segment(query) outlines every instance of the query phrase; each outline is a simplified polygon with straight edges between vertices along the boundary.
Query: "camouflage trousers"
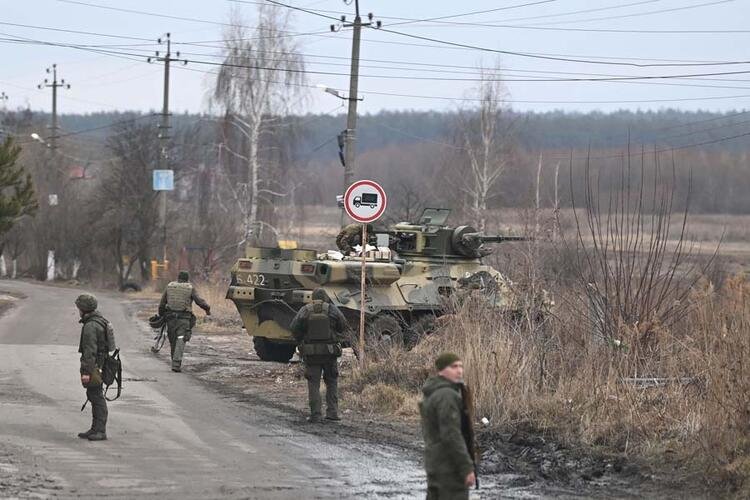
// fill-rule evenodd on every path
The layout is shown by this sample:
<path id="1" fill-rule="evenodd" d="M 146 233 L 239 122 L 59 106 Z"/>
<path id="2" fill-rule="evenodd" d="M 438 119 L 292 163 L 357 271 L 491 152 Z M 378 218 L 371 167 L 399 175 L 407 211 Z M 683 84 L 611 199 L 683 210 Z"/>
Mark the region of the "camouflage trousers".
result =
<path id="1" fill-rule="evenodd" d="M 177 316 L 169 319 L 167 323 L 167 336 L 170 343 L 172 367 L 179 369 L 181 366 L 185 346 L 185 342 L 189 340 L 192 333 L 191 328 L 191 319 L 188 317 Z"/>
<path id="2" fill-rule="evenodd" d="M 308 394 L 311 417 L 316 418 L 322 417 L 322 401 L 320 392 L 321 376 L 326 386 L 326 416 L 332 418 L 338 418 L 338 397 L 337 384 L 339 372 L 338 367 L 337 358 L 332 358 L 322 363 L 313 363 L 305 362 L 305 377 L 308 383 Z"/>
<path id="3" fill-rule="evenodd" d="M 434 486 L 429 486 L 429 480 L 428 478 L 427 500 L 469 500 L 469 493 L 468 489 L 454 490 L 448 490 Z"/>
<path id="4" fill-rule="evenodd" d="M 107 401 L 103 393 L 103 388 L 101 384 L 97 385 L 89 385 L 86 390 L 88 400 L 91 404 L 92 410 L 92 420 L 91 431 L 106 433 L 106 426 L 108 415 Z"/>

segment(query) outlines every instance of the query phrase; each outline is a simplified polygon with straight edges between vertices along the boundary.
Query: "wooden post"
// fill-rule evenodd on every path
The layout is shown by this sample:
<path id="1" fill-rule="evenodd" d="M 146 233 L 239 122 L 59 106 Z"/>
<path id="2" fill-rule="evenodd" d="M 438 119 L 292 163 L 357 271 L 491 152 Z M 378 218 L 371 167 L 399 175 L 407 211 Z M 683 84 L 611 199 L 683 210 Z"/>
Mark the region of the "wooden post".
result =
<path id="1" fill-rule="evenodd" d="M 362 239 L 361 243 L 362 247 L 361 254 L 361 278 L 360 301 L 360 317 L 359 340 L 359 361 L 363 366 L 365 362 L 365 318 L 366 296 L 366 248 L 368 239 L 367 234 L 367 224 L 362 224 Z"/>

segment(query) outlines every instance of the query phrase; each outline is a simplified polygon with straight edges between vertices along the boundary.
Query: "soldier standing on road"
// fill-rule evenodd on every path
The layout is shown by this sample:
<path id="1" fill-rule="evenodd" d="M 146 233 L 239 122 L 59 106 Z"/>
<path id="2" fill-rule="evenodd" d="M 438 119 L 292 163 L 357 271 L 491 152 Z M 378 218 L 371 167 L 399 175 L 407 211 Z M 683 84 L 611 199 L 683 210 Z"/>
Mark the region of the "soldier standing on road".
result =
<path id="1" fill-rule="evenodd" d="M 347 324 L 345 318 L 338 308 L 330 302 L 324 290 L 317 288 L 312 293 L 313 302 L 301 308 L 292 321 L 290 328 L 295 338 L 300 344 L 299 350 L 305 365 L 305 377 L 308 382 L 309 403 L 311 414 L 307 420 L 312 423 L 322 422 L 322 404 L 320 392 L 321 374 L 326 386 L 326 420 L 339 421 L 337 388 L 338 370 L 338 359 L 341 355 L 341 341 Z"/>
<path id="2" fill-rule="evenodd" d="M 468 489 L 476 483 L 474 461 L 467 444 L 472 437 L 467 427 L 465 407 L 462 395 L 463 363 L 457 355 L 445 352 L 436 359 L 437 376 L 430 377 L 423 386 L 424 399 L 420 404 L 420 410 L 425 447 L 425 465 L 427 476 L 427 500 L 457 500 L 469 498 Z"/>
<path id="3" fill-rule="evenodd" d="M 107 320 L 103 318 L 97 309 L 98 305 L 97 300 L 92 294 L 82 294 L 76 299 L 75 304 L 79 311 L 82 327 L 79 344 L 80 362 L 80 379 L 83 386 L 86 390 L 87 400 L 91 402 L 92 410 L 92 424 L 90 430 L 78 434 L 79 438 L 95 441 L 107 440 L 106 427 L 108 414 L 107 401 L 103 394 L 101 369 L 108 352 L 106 329 Z"/>
<path id="4" fill-rule="evenodd" d="M 193 301 L 205 311 L 206 315 L 210 315 L 210 305 L 200 297 L 195 288 L 189 281 L 189 273 L 181 270 L 178 275 L 178 280 L 169 283 L 162 296 L 158 311 L 160 316 L 166 316 L 168 338 L 171 350 L 172 371 L 180 373 L 185 344 L 190 340 L 195 322 L 195 317 L 192 312 Z"/>

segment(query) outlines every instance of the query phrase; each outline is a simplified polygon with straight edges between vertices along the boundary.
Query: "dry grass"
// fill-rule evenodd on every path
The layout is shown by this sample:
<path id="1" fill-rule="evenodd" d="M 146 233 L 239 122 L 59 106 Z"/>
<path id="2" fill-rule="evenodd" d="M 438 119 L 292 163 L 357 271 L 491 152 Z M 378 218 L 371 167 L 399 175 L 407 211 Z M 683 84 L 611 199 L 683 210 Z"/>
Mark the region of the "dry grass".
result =
<path id="1" fill-rule="evenodd" d="M 622 346 L 613 346 L 595 338 L 582 320 L 571 316 L 529 329 L 501 320 L 480 304 L 467 304 L 436 333 L 410 352 L 397 352 L 354 373 L 349 390 L 360 395 L 358 402 L 373 411 L 400 412 L 409 400 L 418 400 L 418 388 L 429 374 L 431 361 L 439 352 L 454 351 L 463 356 L 466 382 L 474 389 L 477 417 L 488 417 L 494 427 L 507 428 L 528 424 L 568 442 L 600 446 L 608 450 L 659 460 L 668 457 L 682 459 L 740 489 L 750 470 L 750 286 L 741 275 L 728 281 L 720 291 L 705 283 L 693 290 L 689 314 L 673 328 L 623 329 L 619 332 Z M 647 387 L 628 381 L 631 377 L 672 379 L 663 385 Z"/>

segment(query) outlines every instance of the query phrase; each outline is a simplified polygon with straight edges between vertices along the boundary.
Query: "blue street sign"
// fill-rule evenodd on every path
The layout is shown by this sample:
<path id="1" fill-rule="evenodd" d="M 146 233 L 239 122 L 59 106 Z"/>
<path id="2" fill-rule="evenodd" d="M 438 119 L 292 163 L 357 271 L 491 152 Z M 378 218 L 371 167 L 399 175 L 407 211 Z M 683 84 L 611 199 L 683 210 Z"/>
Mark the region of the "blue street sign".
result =
<path id="1" fill-rule="evenodd" d="M 174 174 L 173 170 L 153 170 L 153 190 L 158 191 L 170 191 L 174 190 Z"/>

